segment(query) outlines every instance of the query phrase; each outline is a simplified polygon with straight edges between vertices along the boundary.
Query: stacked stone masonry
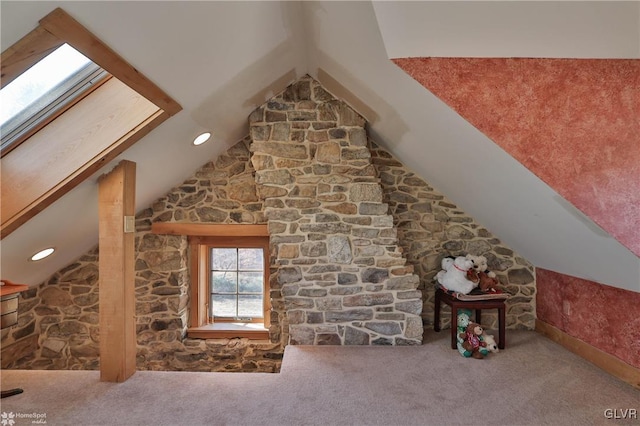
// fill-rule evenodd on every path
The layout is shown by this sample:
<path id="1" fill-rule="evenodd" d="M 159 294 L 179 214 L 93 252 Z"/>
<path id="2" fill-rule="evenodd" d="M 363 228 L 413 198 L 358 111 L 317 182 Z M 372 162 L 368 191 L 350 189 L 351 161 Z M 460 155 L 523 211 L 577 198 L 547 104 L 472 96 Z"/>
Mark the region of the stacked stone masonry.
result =
<path id="1" fill-rule="evenodd" d="M 485 255 L 511 297 L 507 303 L 507 328 L 533 329 L 535 317 L 535 285 L 533 267 L 388 153 L 367 139 L 362 118 L 329 95 L 314 81 L 306 78 L 260 108 L 251 116 L 253 145 L 250 138 L 243 139 L 136 216 L 136 298 L 138 342 L 137 368 L 141 370 L 229 371 L 279 371 L 284 346 L 290 338 L 294 343 L 343 344 L 416 344 L 422 336 L 422 324 L 414 319 L 421 313 L 425 326 L 433 322 L 433 279 L 443 256 L 469 253 Z M 188 251 L 186 237 L 151 234 L 151 224 L 158 221 L 216 223 L 268 224 L 274 236 L 272 254 L 272 323 L 269 342 L 243 339 L 186 339 L 189 293 Z M 98 249 L 92 250 L 39 285 L 21 294 L 18 325 L 2 331 L 2 368 L 51 369 L 97 369 L 99 365 L 98 284 Z M 288 143 L 305 147 L 308 159 L 283 159 L 275 155 L 255 152 L 260 145 L 275 150 L 288 130 Z M 321 115 L 331 114 L 333 127 L 322 129 L 319 121 L 305 121 L 313 101 Z M 292 121 L 255 121 L 263 115 L 271 120 L 286 110 L 292 114 Z M 495 329 L 495 314 L 486 311 L 482 323 Z M 328 210 L 320 213 L 314 197 Z M 317 164 L 301 165 L 317 157 Z M 413 288 L 393 289 L 383 287 L 404 286 Z M 298 109 L 287 110 L 287 105 L 298 105 Z M 264 136 L 268 124 L 270 140 Z M 351 257 L 354 265 L 344 263 Z"/>
<path id="2" fill-rule="evenodd" d="M 507 301 L 506 324 L 509 329 L 535 329 L 535 272 L 531 264 L 505 245 L 447 198 L 409 170 L 389 153 L 370 141 L 373 162 L 379 174 L 384 192 L 384 201 L 388 203 L 398 231 L 398 237 L 408 262 L 420 278 L 419 288 L 423 295 L 423 318 L 425 325 L 432 325 L 435 291 L 435 276 L 439 270 L 442 258 L 469 254 L 486 256 L 490 270 L 495 272 L 503 290 L 511 296 Z M 498 328 L 498 316 L 496 310 L 483 311 L 482 320 L 484 326 L 494 330 Z M 441 321 L 444 326 L 450 326 L 450 308 L 443 304 Z"/>
<path id="3" fill-rule="evenodd" d="M 263 199 L 272 248 L 276 258 L 277 272 L 272 276 L 271 289 L 280 290 L 281 297 L 272 301 L 273 310 L 282 320 L 286 318 L 291 344 L 397 345 L 419 344 L 422 340 L 422 295 L 417 289 L 420 280 L 406 263 L 387 204 L 383 202 L 383 191 L 368 148 L 364 119 L 346 104 L 336 99 L 314 80 L 306 76 L 250 115 L 251 150 L 259 197 Z"/>

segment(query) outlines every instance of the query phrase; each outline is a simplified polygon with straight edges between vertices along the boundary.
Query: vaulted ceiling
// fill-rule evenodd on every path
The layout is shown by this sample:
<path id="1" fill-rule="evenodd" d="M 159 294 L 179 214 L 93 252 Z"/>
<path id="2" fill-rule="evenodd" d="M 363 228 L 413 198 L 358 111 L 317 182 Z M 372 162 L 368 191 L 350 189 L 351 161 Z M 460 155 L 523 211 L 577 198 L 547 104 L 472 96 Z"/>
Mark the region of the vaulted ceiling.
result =
<path id="1" fill-rule="evenodd" d="M 638 235 L 637 216 L 613 211 L 610 223 L 625 223 L 621 232 L 580 206 L 579 197 L 567 193 L 504 146 L 463 108 L 458 112 L 446 91 L 433 90 L 442 100 L 393 62 L 395 58 L 423 57 L 628 59 L 635 65 L 640 57 L 640 2 L 151 2 L 15 2 L 0 2 L 2 51 L 33 29 L 41 18 L 60 6 L 173 98 L 184 108 L 109 164 L 1 241 L 1 278 L 35 285 L 97 244 L 97 178 L 123 158 L 137 163 L 137 205 L 140 210 L 191 175 L 196 168 L 213 159 L 248 133 L 247 118 L 253 109 L 300 77 L 309 74 L 367 118 L 371 137 L 447 196 L 535 266 L 634 291 L 640 291 L 640 258 L 629 248 L 634 246 L 619 235 Z M 26 260 L 31 254 L 50 245 L 59 249 L 51 258 L 35 263 Z M 631 103 L 637 107 L 640 88 L 638 75 L 629 75 Z M 202 129 L 214 132 L 213 140 L 196 148 L 190 142 Z M 640 187 L 638 167 L 624 171 L 626 183 Z"/>

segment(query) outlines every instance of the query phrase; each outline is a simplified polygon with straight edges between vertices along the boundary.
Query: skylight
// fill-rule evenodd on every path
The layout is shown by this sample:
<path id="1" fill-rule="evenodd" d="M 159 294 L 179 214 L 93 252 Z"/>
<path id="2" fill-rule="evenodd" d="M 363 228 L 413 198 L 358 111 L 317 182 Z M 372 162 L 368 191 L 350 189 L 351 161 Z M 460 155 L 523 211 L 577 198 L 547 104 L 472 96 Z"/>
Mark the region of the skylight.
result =
<path id="1" fill-rule="evenodd" d="M 74 101 L 94 84 L 107 75 L 105 71 L 75 49 L 65 43 L 26 71 L 0 90 L 0 127 L 3 150 L 43 120 L 47 120 Z"/>

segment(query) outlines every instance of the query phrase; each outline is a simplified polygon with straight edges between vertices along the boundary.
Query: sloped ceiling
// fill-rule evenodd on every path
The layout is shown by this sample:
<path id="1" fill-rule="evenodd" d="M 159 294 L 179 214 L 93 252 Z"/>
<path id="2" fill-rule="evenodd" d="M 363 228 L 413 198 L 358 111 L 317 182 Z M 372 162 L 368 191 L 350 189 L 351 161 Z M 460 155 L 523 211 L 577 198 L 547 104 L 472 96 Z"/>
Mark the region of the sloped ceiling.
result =
<path id="1" fill-rule="evenodd" d="M 394 60 L 400 67 L 459 113 L 472 124 L 634 253 L 640 257 L 640 123 L 640 60 L 616 59 L 481 58 L 408 58 Z"/>
<path id="2" fill-rule="evenodd" d="M 35 285 L 97 244 L 97 177 L 125 158 L 138 163 L 137 206 L 141 209 L 189 176 L 198 167 L 221 153 L 247 133 L 247 116 L 257 106 L 307 72 L 365 116 L 373 138 L 537 267 L 640 292 L 640 259 L 575 209 L 569 202 L 397 66 L 388 58 L 416 56 L 539 56 L 557 47 L 554 57 L 640 57 L 640 10 L 636 2 L 572 2 L 572 9 L 559 2 L 533 2 L 556 5 L 551 10 L 528 3 L 512 2 L 497 11 L 493 3 L 457 2 L 453 10 L 444 2 L 91 2 L 1 2 L 0 7 L 3 51 L 36 26 L 39 19 L 60 6 L 179 102 L 185 108 L 96 174 L 2 241 L 1 277 Z M 35 264 L 26 260 L 35 250 L 52 245 L 59 249 L 53 257 Z M 214 131 L 214 139 L 201 147 L 192 147 L 191 138 L 203 128 Z M 527 16 L 526 31 L 520 22 Z"/>

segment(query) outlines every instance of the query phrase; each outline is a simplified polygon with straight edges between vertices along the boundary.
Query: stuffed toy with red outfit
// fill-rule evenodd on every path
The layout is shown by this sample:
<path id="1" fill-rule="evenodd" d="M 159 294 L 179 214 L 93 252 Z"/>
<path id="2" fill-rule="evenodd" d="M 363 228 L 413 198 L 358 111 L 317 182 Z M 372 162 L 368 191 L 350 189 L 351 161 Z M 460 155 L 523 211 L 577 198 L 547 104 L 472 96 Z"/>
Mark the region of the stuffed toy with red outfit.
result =
<path id="1" fill-rule="evenodd" d="M 484 354 L 480 350 L 481 348 L 485 348 L 486 344 L 482 338 L 484 332 L 484 328 L 479 324 L 474 322 L 470 322 L 467 326 L 465 333 L 461 333 L 459 337 L 463 339 L 462 347 L 467 351 L 471 352 L 471 357 L 478 359 L 484 359 Z"/>

